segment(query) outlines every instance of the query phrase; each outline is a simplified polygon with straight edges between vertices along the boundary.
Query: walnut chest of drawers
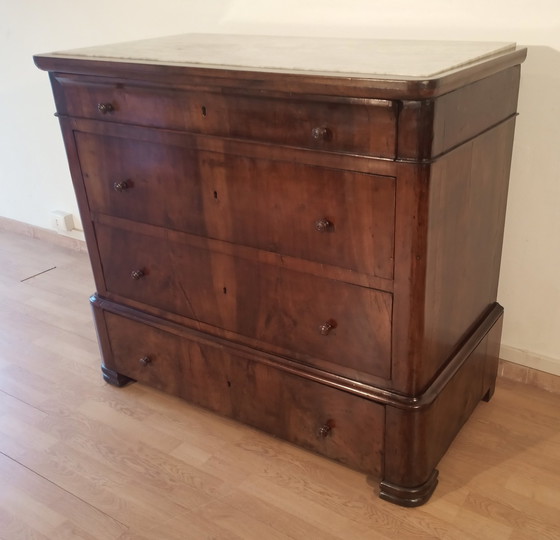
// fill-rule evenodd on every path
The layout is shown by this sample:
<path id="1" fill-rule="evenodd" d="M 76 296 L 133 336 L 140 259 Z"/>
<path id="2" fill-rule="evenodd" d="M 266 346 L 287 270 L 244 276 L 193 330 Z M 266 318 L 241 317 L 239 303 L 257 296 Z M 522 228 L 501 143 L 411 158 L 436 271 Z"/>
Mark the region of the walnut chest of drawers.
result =
<path id="1" fill-rule="evenodd" d="M 496 298 L 520 69 L 526 51 L 507 44 L 397 42 L 193 35 L 35 56 L 36 65 L 49 72 L 97 287 L 91 300 L 103 359 L 102 372 L 109 384 L 122 385 L 135 380 L 253 426 L 379 478 L 381 498 L 410 507 L 426 502 L 437 484 L 437 463 L 478 402 L 491 397 L 495 383 L 503 311 Z"/>

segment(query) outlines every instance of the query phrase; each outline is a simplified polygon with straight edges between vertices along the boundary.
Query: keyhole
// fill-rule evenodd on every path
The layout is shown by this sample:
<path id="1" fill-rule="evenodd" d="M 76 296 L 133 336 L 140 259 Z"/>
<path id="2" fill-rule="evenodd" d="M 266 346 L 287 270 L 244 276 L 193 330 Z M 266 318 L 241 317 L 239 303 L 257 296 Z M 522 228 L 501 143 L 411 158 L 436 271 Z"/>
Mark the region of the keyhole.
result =
<path id="1" fill-rule="evenodd" d="M 205 117 L 207 116 L 207 108 L 204 106 L 202 106 L 201 109 L 202 116 Z"/>
<path id="2" fill-rule="evenodd" d="M 214 194 L 214 198 L 217 200 L 218 199 L 218 195 L 217 191 L 214 191 L 213 194 Z"/>
<path id="3" fill-rule="evenodd" d="M 227 294 L 227 287 L 223 287 L 223 293 L 226 294 Z"/>

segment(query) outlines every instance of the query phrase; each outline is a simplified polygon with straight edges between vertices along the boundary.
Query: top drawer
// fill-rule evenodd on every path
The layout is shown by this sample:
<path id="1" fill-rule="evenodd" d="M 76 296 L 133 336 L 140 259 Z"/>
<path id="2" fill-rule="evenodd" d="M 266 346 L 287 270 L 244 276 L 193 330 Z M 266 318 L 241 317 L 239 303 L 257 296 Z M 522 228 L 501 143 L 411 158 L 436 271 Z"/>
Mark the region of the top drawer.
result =
<path id="1" fill-rule="evenodd" d="M 363 154 L 394 159 L 396 147 L 396 107 L 391 101 L 369 99 L 333 100 L 323 96 L 303 99 L 289 98 L 276 98 L 257 95 L 222 93 L 219 88 L 212 91 L 173 89 L 149 86 L 116 80 L 56 74 L 52 77 L 58 114 L 154 127 L 184 130 L 196 133 L 235 138 L 322 150 Z"/>

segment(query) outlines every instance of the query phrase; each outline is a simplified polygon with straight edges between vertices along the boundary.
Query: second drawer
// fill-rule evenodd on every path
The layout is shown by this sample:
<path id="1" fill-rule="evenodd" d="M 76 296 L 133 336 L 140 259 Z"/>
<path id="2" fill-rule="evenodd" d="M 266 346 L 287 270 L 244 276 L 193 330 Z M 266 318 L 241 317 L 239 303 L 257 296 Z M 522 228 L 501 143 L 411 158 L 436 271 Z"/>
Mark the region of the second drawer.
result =
<path id="1" fill-rule="evenodd" d="M 393 178 L 287 162 L 252 158 L 217 152 L 197 151 L 185 142 L 185 146 L 135 140 L 132 135 L 141 136 L 142 130 L 130 130 L 130 139 L 79 132 L 75 134 L 89 206 L 92 211 L 174 229 L 349 269 L 392 280 L 393 265 L 395 206 L 395 183 Z M 175 137 L 175 143 L 184 139 Z"/>
<path id="2" fill-rule="evenodd" d="M 392 294 L 315 276 L 279 267 L 191 246 L 177 238 L 168 241 L 165 236 L 155 237 L 114 228 L 97 223 L 96 230 L 106 289 L 111 293 L 255 340 L 293 352 L 296 358 L 313 364 L 317 360 L 330 363 L 330 369 L 342 368 L 339 373 L 349 375 L 348 370 L 356 370 L 351 374 L 360 379 L 360 373 L 386 379 L 390 376 Z"/>

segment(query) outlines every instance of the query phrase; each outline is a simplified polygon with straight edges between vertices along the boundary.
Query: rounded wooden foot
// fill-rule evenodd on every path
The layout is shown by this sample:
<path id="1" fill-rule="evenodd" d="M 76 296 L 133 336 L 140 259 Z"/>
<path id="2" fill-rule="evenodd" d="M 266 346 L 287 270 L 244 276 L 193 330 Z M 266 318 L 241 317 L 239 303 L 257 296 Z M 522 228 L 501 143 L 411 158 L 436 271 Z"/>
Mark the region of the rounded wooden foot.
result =
<path id="1" fill-rule="evenodd" d="M 380 498 L 401 506 L 410 507 L 417 507 L 427 502 L 434 491 L 438 482 L 438 472 L 435 468 L 427 481 L 419 486 L 411 487 L 404 487 L 384 481 L 380 482 Z"/>
<path id="2" fill-rule="evenodd" d="M 106 382 L 115 386 L 121 387 L 126 385 L 131 382 L 135 382 L 134 380 L 119 373 L 115 371 L 109 369 L 102 365 L 101 367 L 103 378 Z"/>

